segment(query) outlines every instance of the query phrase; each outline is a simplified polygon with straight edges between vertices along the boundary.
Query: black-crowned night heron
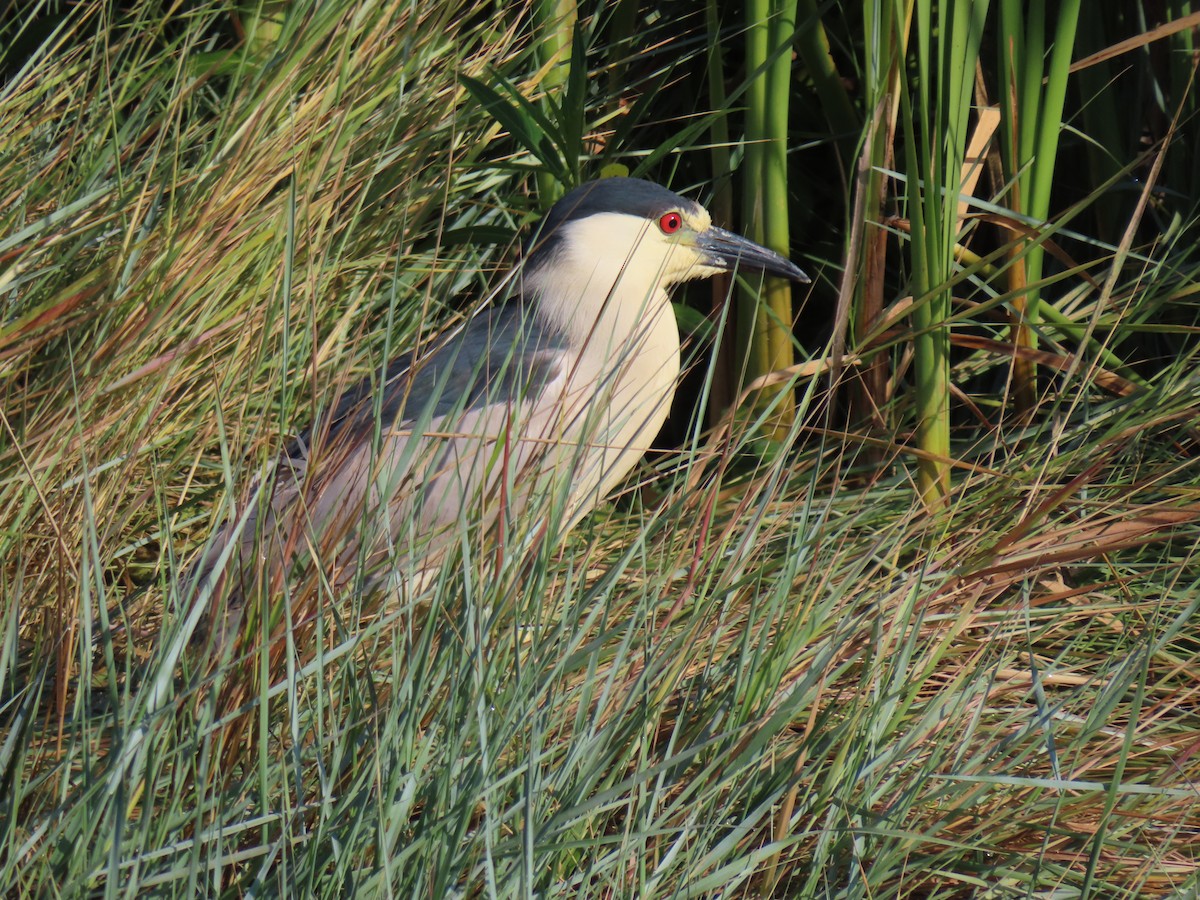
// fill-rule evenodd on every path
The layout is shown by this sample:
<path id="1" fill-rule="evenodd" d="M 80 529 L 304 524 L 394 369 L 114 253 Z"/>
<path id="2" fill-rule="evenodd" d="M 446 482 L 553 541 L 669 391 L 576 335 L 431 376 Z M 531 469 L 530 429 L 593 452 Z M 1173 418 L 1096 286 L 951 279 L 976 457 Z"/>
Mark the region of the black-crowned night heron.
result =
<path id="1" fill-rule="evenodd" d="M 740 236 L 713 226 L 705 208 L 651 182 L 628 178 L 611 178 L 585 183 L 556 202 L 537 229 L 515 274 L 514 298 L 506 304 L 487 308 L 426 352 L 403 356 L 388 367 L 385 378 L 370 378 L 345 395 L 287 449 L 253 505 L 210 545 L 197 572 L 232 571 L 242 580 L 238 595 L 257 579 L 274 578 L 297 556 L 312 553 L 335 584 L 346 584 L 365 562 L 369 578 L 393 577 L 409 585 L 438 564 L 456 524 L 468 518 L 488 526 L 519 521 L 540 497 L 540 510 L 557 508 L 551 539 L 557 539 L 607 495 L 644 454 L 667 417 L 680 371 L 680 338 L 666 289 L 675 284 L 741 268 L 806 282 L 808 277 L 791 261 Z"/>

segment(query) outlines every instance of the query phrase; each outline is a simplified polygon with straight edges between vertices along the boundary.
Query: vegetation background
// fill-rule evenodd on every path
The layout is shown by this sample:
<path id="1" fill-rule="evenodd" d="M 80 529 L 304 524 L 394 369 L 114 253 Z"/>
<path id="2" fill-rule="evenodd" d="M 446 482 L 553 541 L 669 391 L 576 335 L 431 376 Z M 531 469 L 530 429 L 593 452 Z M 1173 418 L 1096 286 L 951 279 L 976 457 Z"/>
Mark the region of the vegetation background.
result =
<path id="1" fill-rule="evenodd" d="M 0 16 L 0 884 L 10 896 L 214 895 L 967 897 L 1189 897 L 1200 891 L 1200 526 L 1197 34 L 1200 16 L 1186 0 L 1011 1 L 484 2 L 148 0 L 25 3 Z M 222 655 L 189 643 L 211 601 L 183 590 L 180 574 L 285 442 L 334 396 L 401 348 L 481 302 L 513 259 L 519 234 L 561 189 L 615 164 L 705 201 L 720 221 L 789 253 L 816 277 L 810 290 L 719 284 L 679 298 L 694 364 L 660 454 L 561 548 L 535 546 L 485 565 L 471 539 L 418 609 L 391 610 L 307 584 L 260 608 Z"/>

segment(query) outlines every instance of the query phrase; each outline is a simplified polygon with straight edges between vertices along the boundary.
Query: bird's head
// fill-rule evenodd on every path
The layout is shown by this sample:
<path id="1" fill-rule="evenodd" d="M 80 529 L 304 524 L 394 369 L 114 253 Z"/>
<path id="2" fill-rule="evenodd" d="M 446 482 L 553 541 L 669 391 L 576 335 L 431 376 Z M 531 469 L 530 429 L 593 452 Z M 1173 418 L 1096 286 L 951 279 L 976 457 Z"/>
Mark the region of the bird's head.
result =
<path id="1" fill-rule="evenodd" d="M 647 180 L 617 177 L 588 182 L 564 195 L 548 212 L 525 249 L 524 282 L 538 296 L 541 307 L 554 319 L 577 325 L 594 322 L 605 314 L 633 320 L 665 305 L 668 286 L 733 270 L 756 271 L 806 283 L 809 279 L 801 269 L 782 256 L 743 237 L 712 225 L 710 215 L 702 206 Z"/>
<path id="2" fill-rule="evenodd" d="M 580 280 L 590 277 L 599 268 L 614 268 L 641 273 L 643 279 L 669 285 L 732 270 L 757 271 L 801 282 L 810 280 L 800 268 L 782 256 L 743 237 L 712 225 L 710 215 L 702 206 L 652 182 L 631 178 L 615 177 L 588 182 L 564 195 L 547 213 L 527 249 L 527 271 L 572 271 Z"/>

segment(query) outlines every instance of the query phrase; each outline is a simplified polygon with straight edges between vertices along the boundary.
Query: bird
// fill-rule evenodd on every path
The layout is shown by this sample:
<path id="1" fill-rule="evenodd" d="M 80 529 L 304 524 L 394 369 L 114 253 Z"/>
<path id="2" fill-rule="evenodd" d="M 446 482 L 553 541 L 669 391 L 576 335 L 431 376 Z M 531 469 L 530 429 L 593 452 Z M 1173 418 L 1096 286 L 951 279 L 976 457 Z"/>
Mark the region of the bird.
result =
<path id="1" fill-rule="evenodd" d="M 346 392 L 288 444 L 243 511 L 209 540 L 189 580 L 215 598 L 221 578 L 236 581 L 226 593 L 235 609 L 250 591 L 279 586 L 288 568 L 304 554 L 331 568 L 330 583 L 417 584 L 438 567 L 454 540 L 456 522 L 474 520 L 485 529 L 519 521 L 532 509 L 554 509 L 551 539 L 557 542 L 616 487 L 645 454 L 667 417 L 680 375 L 680 336 L 668 294 L 673 285 L 736 270 L 759 272 L 807 284 L 809 277 L 790 259 L 714 224 L 703 206 L 646 179 L 610 177 L 582 183 L 554 203 L 528 240 L 512 277 L 508 301 L 486 306 L 457 330 L 430 342 L 426 351 L 406 353 Z"/>

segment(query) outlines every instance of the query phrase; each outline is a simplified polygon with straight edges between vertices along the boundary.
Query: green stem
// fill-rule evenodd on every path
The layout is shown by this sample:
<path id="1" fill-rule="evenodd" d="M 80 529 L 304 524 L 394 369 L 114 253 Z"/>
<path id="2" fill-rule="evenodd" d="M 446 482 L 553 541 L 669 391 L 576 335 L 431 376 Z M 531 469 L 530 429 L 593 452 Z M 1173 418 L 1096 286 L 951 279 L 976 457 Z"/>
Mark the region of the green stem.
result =
<path id="1" fill-rule="evenodd" d="M 537 53 L 541 64 L 549 67 L 542 84 L 548 99 L 558 94 L 569 78 L 575 25 L 578 19 L 578 12 L 575 0 L 539 0 L 536 7 L 537 31 Z M 536 177 L 540 199 L 547 206 L 561 195 L 563 186 L 551 171 L 539 170 Z M 548 114 L 553 114 L 552 110 L 547 110 Z"/>
<path id="2" fill-rule="evenodd" d="M 747 4 L 747 67 L 754 75 L 747 92 L 746 143 L 743 186 L 745 197 L 744 215 L 751 238 L 786 255 L 789 251 L 787 157 L 788 115 L 792 71 L 791 48 L 796 22 L 796 0 L 754 0 Z M 793 360 L 791 284 L 780 279 L 768 279 L 764 299 L 744 301 L 739 318 L 740 333 L 750 335 L 746 375 L 749 379 L 790 366 Z M 758 399 L 759 405 L 773 404 L 775 409 L 769 428 L 771 438 L 782 438 L 790 428 L 796 411 L 787 385 L 772 392 L 764 391 Z"/>
<path id="3" fill-rule="evenodd" d="M 710 109 L 720 113 L 713 116 L 710 128 L 711 162 L 715 191 L 709 207 L 717 224 L 723 227 L 732 227 L 734 216 L 730 130 L 728 119 L 723 113 L 728 106 L 725 88 L 725 74 L 721 47 L 721 14 L 717 0 L 707 0 L 705 5 L 706 29 L 709 36 L 707 67 Z M 710 424 L 716 426 L 737 397 L 737 381 L 734 361 L 737 357 L 735 329 L 726 327 L 721 345 L 715 348 L 714 374 L 709 397 Z M 730 297 L 731 280 L 727 274 L 711 279 L 713 315 L 719 319 Z"/>

